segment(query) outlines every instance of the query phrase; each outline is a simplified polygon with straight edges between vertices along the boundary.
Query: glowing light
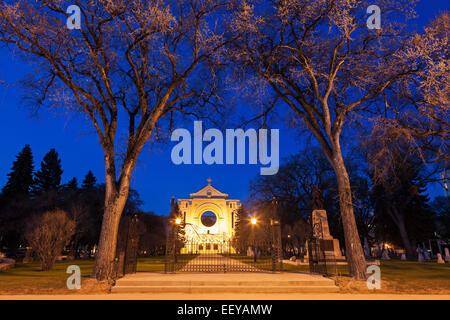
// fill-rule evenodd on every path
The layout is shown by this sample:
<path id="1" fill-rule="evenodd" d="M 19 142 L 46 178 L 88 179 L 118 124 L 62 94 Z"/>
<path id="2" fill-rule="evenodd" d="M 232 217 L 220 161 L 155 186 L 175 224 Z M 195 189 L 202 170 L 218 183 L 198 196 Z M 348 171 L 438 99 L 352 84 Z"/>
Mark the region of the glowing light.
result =
<path id="1" fill-rule="evenodd" d="M 256 225 L 257 221 L 257 219 L 255 218 L 251 218 L 251 223 L 252 225 Z"/>
<path id="2" fill-rule="evenodd" d="M 177 225 L 181 224 L 181 218 L 176 218 L 175 222 Z"/>

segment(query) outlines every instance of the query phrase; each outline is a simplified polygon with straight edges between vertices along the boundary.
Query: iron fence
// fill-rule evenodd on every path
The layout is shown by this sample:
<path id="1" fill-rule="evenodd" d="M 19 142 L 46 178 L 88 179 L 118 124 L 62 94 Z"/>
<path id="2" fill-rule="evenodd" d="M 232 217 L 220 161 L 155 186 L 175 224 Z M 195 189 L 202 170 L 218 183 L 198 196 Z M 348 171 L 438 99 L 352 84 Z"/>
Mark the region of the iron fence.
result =
<path id="1" fill-rule="evenodd" d="M 176 252 L 171 260 L 165 260 L 173 265 L 166 268 L 166 272 L 218 272 L 222 273 L 231 272 L 272 272 L 274 264 L 273 260 L 273 256 L 268 248 L 263 248 L 255 246 L 249 246 L 246 254 L 239 252 L 233 247 L 232 241 L 225 240 L 220 242 L 203 243 L 195 241 L 186 241 L 181 248 L 177 248 Z"/>
<path id="2" fill-rule="evenodd" d="M 231 237 L 228 239 L 219 237 L 209 233 L 200 235 L 196 231 L 193 237 L 186 239 L 184 235 L 180 234 L 180 227 L 188 225 L 181 217 L 174 217 L 168 222 L 167 229 L 165 267 L 165 272 L 252 272 L 277 272 L 282 271 L 282 259 L 281 236 L 280 222 L 277 213 L 277 202 L 275 197 L 272 202 L 272 206 L 271 215 L 262 219 L 257 223 L 263 226 L 268 233 L 269 237 L 262 239 L 255 239 L 254 228 L 251 228 L 252 235 L 247 241 L 240 238 L 236 243 Z"/>
<path id="3" fill-rule="evenodd" d="M 126 216 L 123 216 L 120 222 L 119 226 L 118 239 L 116 249 L 116 257 L 113 262 L 113 273 L 115 278 L 119 278 L 127 274 L 136 273 L 137 267 L 137 257 L 139 242 L 138 220 L 137 216 L 130 217 Z"/>
<path id="4" fill-rule="evenodd" d="M 309 264 L 310 272 L 325 275 L 333 275 L 337 274 L 336 260 L 334 254 L 332 241 L 323 239 L 321 220 L 313 224 L 311 230 L 311 234 L 308 240 L 308 244 Z"/>

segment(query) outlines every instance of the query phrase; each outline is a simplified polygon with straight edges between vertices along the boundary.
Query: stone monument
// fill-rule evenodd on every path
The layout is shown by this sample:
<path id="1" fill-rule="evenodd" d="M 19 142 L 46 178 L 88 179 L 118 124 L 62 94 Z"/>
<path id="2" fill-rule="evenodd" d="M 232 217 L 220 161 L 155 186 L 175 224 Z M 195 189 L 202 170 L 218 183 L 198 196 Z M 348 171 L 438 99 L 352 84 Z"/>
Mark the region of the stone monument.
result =
<path id="1" fill-rule="evenodd" d="M 422 253 L 419 253 L 418 256 L 418 262 L 424 262 L 424 258 Z"/>
<path id="2" fill-rule="evenodd" d="M 32 263 L 34 259 L 33 260 L 33 256 L 31 250 L 27 249 L 25 255 L 25 257 L 24 257 L 22 262 L 25 264 L 30 263 Z"/>
<path id="3" fill-rule="evenodd" d="M 383 260 L 389 260 L 391 259 L 387 250 L 383 250 L 381 258 Z"/>
<path id="4" fill-rule="evenodd" d="M 313 228 L 314 236 L 318 237 L 324 241 L 325 248 L 324 252 L 326 256 L 330 255 L 334 255 L 336 261 L 344 261 L 345 259 L 341 252 L 340 247 L 339 240 L 332 237 L 329 231 L 329 227 L 328 222 L 327 215 L 325 210 L 316 210 L 318 209 L 312 211 L 312 224 Z"/>
<path id="5" fill-rule="evenodd" d="M 422 253 L 422 251 L 420 247 L 417 248 L 418 256 L 418 262 L 424 262 L 424 257 Z"/>
<path id="6" fill-rule="evenodd" d="M 247 256 L 252 257 L 254 256 L 253 249 L 249 246 L 247 249 Z"/>
<path id="7" fill-rule="evenodd" d="M 82 251 L 83 252 L 82 257 L 82 259 L 89 259 L 90 256 L 89 247 L 88 245 L 85 245 Z"/>
<path id="8" fill-rule="evenodd" d="M 437 263 L 443 264 L 444 263 L 446 262 L 442 259 L 442 255 L 439 253 L 437 253 Z"/>
<path id="9" fill-rule="evenodd" d="M 401 259 L 402 261 L 406 261 L 407 259 L 406 258 L 406 254 L 404 253 L 401 254 Z"/>
<path id="10" fill-rule="evenodd" d="M 444 258 L 446 262 L 450 262 L 450 258 L 449 249 L 447 248 L 444 249 L 445 254 L 445 258 Z"/>
<path id="11" fill-rule="evenodd" d="M 364 253 L 366 258 L 370 258 L 371 257 L 369 245 L 367 237 L 364 237 Z"/>

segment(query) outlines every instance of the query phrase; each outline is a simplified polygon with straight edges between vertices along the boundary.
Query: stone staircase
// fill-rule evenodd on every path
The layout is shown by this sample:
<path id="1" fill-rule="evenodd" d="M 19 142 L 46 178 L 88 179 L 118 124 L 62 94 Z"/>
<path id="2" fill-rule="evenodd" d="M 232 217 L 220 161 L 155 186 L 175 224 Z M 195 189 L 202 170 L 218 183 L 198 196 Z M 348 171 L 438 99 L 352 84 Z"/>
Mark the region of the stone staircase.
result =
<path id="1" fill-rule="evenodd" d="M 333 280 L 317 275 L 302 273 L 280 273 L 276 274 L 264 273 L 232 273 L 222 274 L 218 273 L 214 274 L 190 273 L 164 274 L 158 273 L 138 273 L 124 277 L 118 280 L 112 289 L 112 293 L 270 293 L 335 293 L 340 291 Z"/>

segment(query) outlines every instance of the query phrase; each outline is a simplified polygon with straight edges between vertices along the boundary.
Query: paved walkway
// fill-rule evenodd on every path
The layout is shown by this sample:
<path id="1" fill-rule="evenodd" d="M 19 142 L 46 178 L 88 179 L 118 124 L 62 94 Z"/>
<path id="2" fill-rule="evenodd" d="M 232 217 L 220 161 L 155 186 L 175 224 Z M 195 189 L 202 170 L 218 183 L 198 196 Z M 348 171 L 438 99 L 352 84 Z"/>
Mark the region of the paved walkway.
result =
<path id="1" fill-rule="evenodd" d="M 250 294 L 263 293 L 265 294 L 317 292 L 328 293 L 340 291 L 333 280 L 318 275 L 314 275 L 306 273 L 285 273 L 241 272 L 212 273 L 212 272 L 186 273 L 181 272 L 173 274 L 143 273 L 130 274 L 118 280 L 112 290 L 113 293 L 121 294 L 126 293 L 149 293 L 147 294 L 160 293 L 164 294 L 171 293 L 208 294 L 211 297 L 219 297 L 225 293 L 246 293 Z"/>
<path id="2" fill-rule="evenodd" d="M 220 272 L 247 271 L 250 272 L 258 272 L 262 271 L 249 264 L 244 263 L 238 260 L 234 259 L 218 254 L 200 254 L 200 255 L 188 262 L 180 271 L 183 272 L 190 272 L 194 271 L 203 272 L 213 271 Z"/>
<path id="3" fill-rule="evenodd" d="M 131 281 L 139 282 L 148 281 L 162 281 L 166 282 L 177 281 L 181 283 L 188 282 L 204 281 L 205 282 L 219 281 L 223 282 L 230 281 L 234 282 L 237 281 L 242 282 L 255 281 L 262 284 L 269 281 L 322 281 L 335 283 L 334 281 L 317 274 L 313 274 L 305 272 L 261 273 L 221 273 L 167 273 L 169 274 L 153 272 L 138 272 L 134 274 L 129 274 L 118 280 L 118 282 Z"/>
<path id="4" fill-rule="evenodd" d="M 384 294 L 352 294 L 330 293 L 300 293 L 278 294 L 249 294 L 237 293 L 229 294 L 225 293 L 218 296 L 212 296 L 209 294 L 198 294 L 166 293 L 144 294 L 138 293 L 126 293 L 122 294 L 96 294 L 88 295 L 78 294 L 56 295 L 0 295 L 0 300 L 217 300 L 286 300 L 450 300 L 450 295 L 416 295 Z"/>
<path id="5" fill-rule="evenodd" d="M 383 294 L 379 294 L 375 292 L 364 294 L 340 293 L 323 292 L 319 293 L 311 292 L 304 293 L 300 292 L 288 293 L 238 293 L 240 292 L 229 293 L 223 292 L 219 294 L 201 293 L 165 292 L 149 293 L 136 293 L 88 294 L 83 294 L 71 292 L 67 294 L 51 295 L 30 295 L 26 294 L 22 295 L 0 295 L 0 300 L 182 300 L 300 300 L 450 300 L 450 295 Z M 322 276 L 305 273 L 281 273 L 277 274 L 261 273 L 232 273 L 222 274 L 192 273 L 163 274 L 161 273 L 137 273 L 132 275 L 128 275 L 121 281 L 140 283 L 145 284 L 146 281 L 160 281 L 166 285 L 172 283 L 179 285 L 185 282 L 205 282 L 220 281 L 223 287 L 227 286 L 227 282 L 258 282 L 263 286 L 270 282 L 283 281 L 291 282 L 314 281 L 333 281 Z"/>

